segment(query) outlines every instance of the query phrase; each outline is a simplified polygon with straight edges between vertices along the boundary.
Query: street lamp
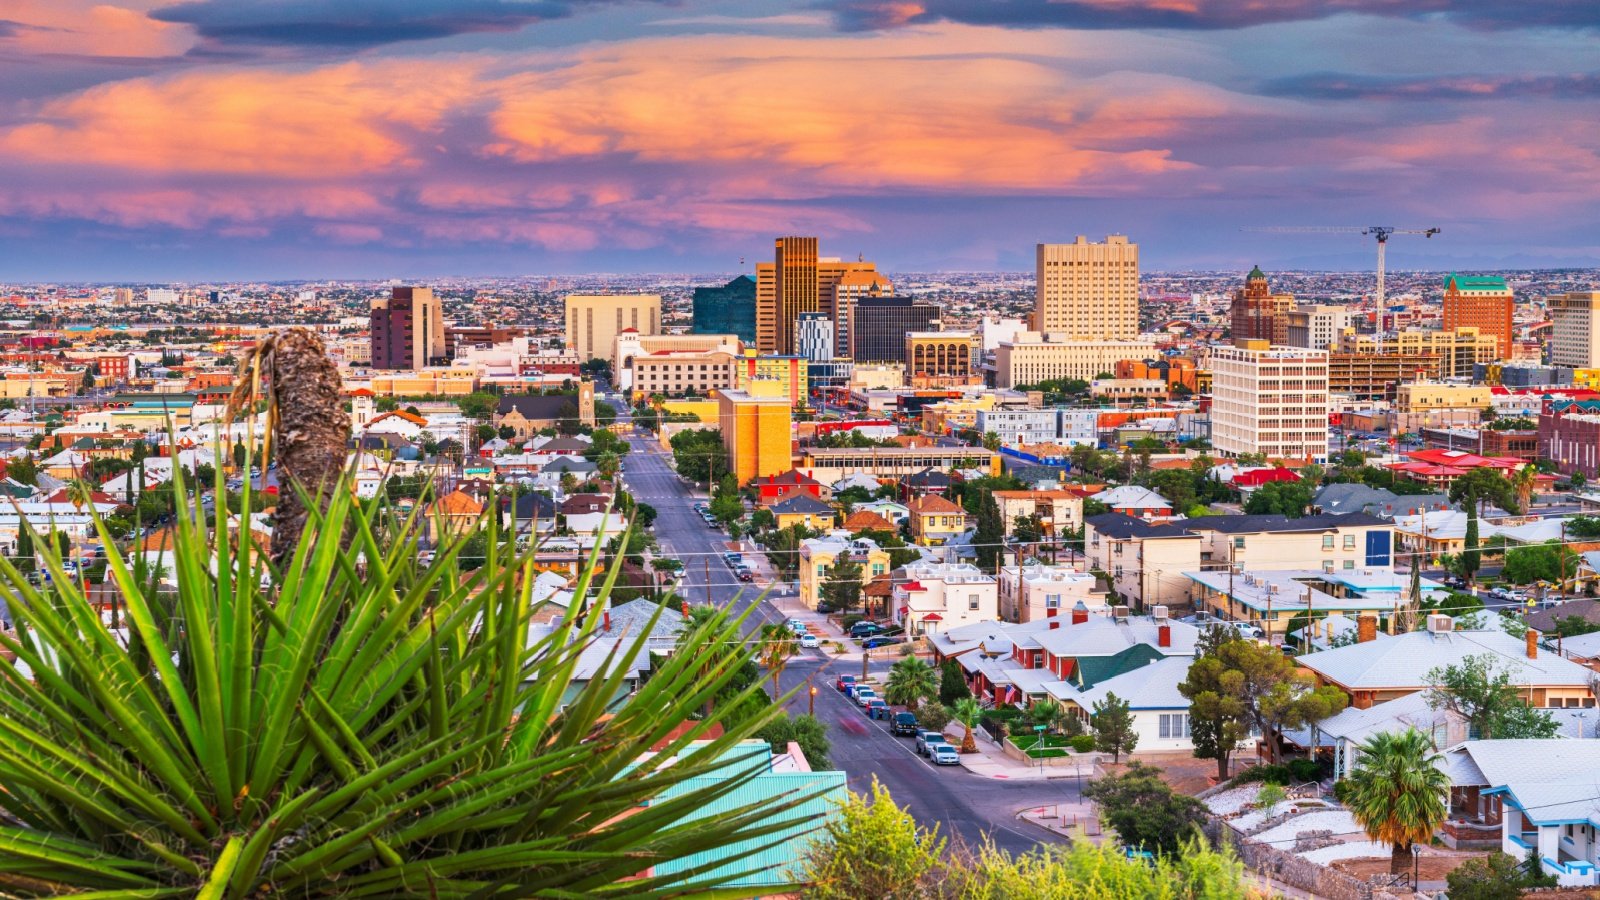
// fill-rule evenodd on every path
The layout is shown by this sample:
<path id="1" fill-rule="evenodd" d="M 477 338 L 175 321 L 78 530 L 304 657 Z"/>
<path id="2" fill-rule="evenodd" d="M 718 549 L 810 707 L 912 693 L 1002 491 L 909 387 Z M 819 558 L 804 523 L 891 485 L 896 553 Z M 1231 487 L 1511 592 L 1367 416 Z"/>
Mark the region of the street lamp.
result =
<path id="1" fill-rule="evenodd" d="M 819 689 L 814 685 L 810 685 L 808 693 L 808 716 L 814 717 L 815 696 L 816 697 Z"/>
<path id="2" fill-rule="evenodd" d="M 1418 843 L 1413 842 L 1411 846 L 1414 861 L 1412 887 L 1414 892 L 1417 888 L 1419 878 L 1420 862 L 1420 858 L 1422 850 L 1422 846 Z"/>

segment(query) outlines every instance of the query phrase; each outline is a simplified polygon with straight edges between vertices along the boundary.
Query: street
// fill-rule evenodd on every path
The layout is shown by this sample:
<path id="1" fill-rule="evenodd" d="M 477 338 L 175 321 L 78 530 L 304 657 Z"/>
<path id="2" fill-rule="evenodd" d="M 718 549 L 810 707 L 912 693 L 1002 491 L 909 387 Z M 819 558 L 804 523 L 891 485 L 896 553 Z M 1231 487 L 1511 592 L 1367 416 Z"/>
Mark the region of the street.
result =
<path id="1" fill-rule="evenodd" d="M 837 662 L 820 650 L 804 650 L 787 665 L 780 680 L 783 691 L 801 688 L 787 705 L 791 714 L 807 713 L 807 680 L 816 685 L 815 716 L 828 727 L 833 766 L 847 773 L 852 791 L 867 792 L 874 776 L 926 827 L 938 826 L 940 834 L 976 846 L 988 837 L 998 847 L 1017 854 L 1058 838 L 1016 819 L 1017 812 L 1030 807 L 1078 801 L 1076 779 L 1022 782 L 1009 782 L 976 776 L 961 767 L 936 767 L 914 754 L 911 739 L 890 735 L 886 723 L 869 720 L 832 686 L 838 671 L 860 673 L 860 661 Z M 671 467 L 670 457 L 653 438 L 629 437 L 632 452 L 625 459 L 623 480 L 636 501 L 651 505 L 659 512 L 654 529 L 662 555 L 683 560 L 686 576 L 680 590 L 687 603 L 712 603 L 742 611 L 759 598 L 760 588 L 739 584 L 719 557 L 728 536 L 719 529 L 708 528 L 692 508 L 696 499 Z M 747 621 L 747 631 L 787 618 L 770 603 L 763 600 Z M 887 668 L 879 663 L 874 667 L 880 676 Z"/>

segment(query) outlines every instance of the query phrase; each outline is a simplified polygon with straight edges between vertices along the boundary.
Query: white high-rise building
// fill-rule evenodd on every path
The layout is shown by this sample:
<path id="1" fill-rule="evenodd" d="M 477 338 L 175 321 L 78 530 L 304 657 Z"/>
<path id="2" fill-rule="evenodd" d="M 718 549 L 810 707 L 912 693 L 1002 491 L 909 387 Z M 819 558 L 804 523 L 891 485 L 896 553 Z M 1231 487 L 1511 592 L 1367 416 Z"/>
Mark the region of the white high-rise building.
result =
<path id="1" fill-rule="evenodd" d="M 795 338 L 797 355 L 811 361 L 821 362 L 833 359 L 835 355 L 835 324 L 830 317 L 822 313 L 801 313 L 796 322 Z"/>
<path id="2" fill-rule="evenodd" d="M 1038 244 L 1036 250 L 1036 302 L 1032 331 L 1062 335 L 1069 340 L 1124 340 L 1138 337 L 1138 247 L 1122 235 L 1111 235 L 1102 243 L 1092 243 L 1080 234 L 1072 244 Z"/>
<path id="3" fill-rule="evenodd" d="M 1552 321 L 1550 348 L 1550 360 L 1552 365 L 1579 368 L 1600 368 L 1600 291 L 1570 292 L 1549 299 L 1548 306 Z"/>
<path id="4" fill-rule="evenodd" d="M 1322 464 L 1328 457 L 1329 376 L 1327 351 L 1269 345 L 1265 340 L 1239 341 L 1239 346 L 1219 348 L 1212 353 L 1213 397 L 1211 412 L 1213 448 L 1227 457 L 1260 452 L 1270 458 L 1307 458 Z"/>
<path id="5" fill-rule="evenodd" d="M 1325 350 L 1338 343 L 1345 330 L 1350 327 L 1350 313 L 1346 307 L 1331 305 L 1296 306 L 1288 313 L 1287 342 L 1288 346 Z"/>
<path id="6" fill-rule="evenodd" d="M 146 301 L 151 304 L 161 305 L 176 304 L 179 300 L 179 295 L 177 291 L 169 288 L 149 288 L 146 292 Z"/>

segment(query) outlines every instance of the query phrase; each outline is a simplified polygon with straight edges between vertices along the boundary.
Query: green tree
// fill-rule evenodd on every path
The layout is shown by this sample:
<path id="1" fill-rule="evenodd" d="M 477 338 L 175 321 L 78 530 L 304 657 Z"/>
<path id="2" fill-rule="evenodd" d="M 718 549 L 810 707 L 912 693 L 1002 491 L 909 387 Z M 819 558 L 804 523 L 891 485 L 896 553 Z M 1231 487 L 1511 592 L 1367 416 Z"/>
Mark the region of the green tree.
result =
<path id="1" fill-rule="evenodd" d="M 474 392 L 457 400 L 457 405 L 464 417 L 476 420 L 487 420 L 493 417 L 498 409 L 501 398 L 496 394 L 485 392 Z"/>
<path id="2" fill-rule="evenodd" d="M 32 485 L 36 483 L 39 469 L 36 462 L 31 454 L 26 454 L 21 457 L 10 460 L 6 463 L 5 470 L 7 477 L 21 484 Z"/>
<path id="3" fill-rule="evenodd" d="M 1498 470 L 1487 468 L 1475 468 L 1454 480 L 1449 490 L 1449 499 L 1466 510 L 1489 503 L 1511 513 L 1519 512 L 1521 508 L 1517 502 L 1515 485 Z"/>
<path id="4" fill-rule="evenodd" d="M 711 484 L 727 472 L 726 454 L 719 431 L 708 429 L 692 429 L 675 433 L 670 440 L 676 469 L 680 474 L 694 482 Z"/>
<path id="5" fill-rule="evenodd" d="M 974 734 L 974 729 L 981 719 L 983 711 L 976 699 L 970 696 L 957 701 L 951 708 L 951 713 L 955 721 L 959 722 L 964 727 L 964 733 L 959 752 L 965 754 L 977 753 L 977 749 Z"/>
<path id="6" fill-rule="evenodd" d="M 799 745 L 812 771 L 820 771 L 832 768 L 829 758 L 831 745 L 826 735 L 826 726 L 811 715 L 795 715 L 780 714 L 757 734 L 760 738 L 769 742 L 774 752 L 785 752 L 790 741 Z"/>
<path id="7" fill-rule="evenodd" d="M 1280 751 L 1278 732 L 1284 728 L 1294 728 L 1339 712 L 1347 703 L 1347 698 L 1338 688 L 1330 686 L 1318 687 L 1314 678 L 1274 647 L 1251 640 L 1224 641 L 1205 655 L 1216 657 L 1221 668 L 1211 682 L 1220 687 L 1223 696 L 1237 703 L 1237 707 L 1228 704 L 1218 708 L 1221 713 L 1237 711 L 1249 725 L 1268 739 L 1272 761 L 1277 762 Z"/>
<path id="8" fill-rule="evenodd" d="M 908 812 L 895 804 L 888 791 L 874 777 L 868 797 L 852 794 L 824 824 L 820 836 L 809 848 L 799 879 L 806 884 L 805 897 L 817 900 L 861 900 L 865 898 L 916 898 L 934 889 L 945 852 L 945 841 L 937 836 L 937 828 L 924 832 Z"/>
<path id="9" fill-rule="evenodd" d="M 1113 762 L 1118 763 L 1123 753 L 1130 753 L 1137 747 L 1138 737 L 1129 703 L 1119 698 L 1113 693 L 1108 693 L 1104 699 L 1093 704 L 1091 722 L 1095 736 L 1096 750 L 1113 753 Z"/>
<path id="10" fill-rule="evenodd" d="M 972 696 L 959 662 L 953 659 L 948 659 L 941 665 L 941 675 L 938 693 L 939 702 L 944 706 L 952 706 L 959 701 Z"/>
<path id="11" fill-rule="evenodd" d="M 829 605 L 842 612 L 848 613 L 860 604 L 863 591 L 863 568 L 861 564 L 854 561 L 847 548 L 840 552 L 824 570 L 820 596 Z"/>
<path id="12" fill-rule="evenodd" d="M 905 706 L 914 713 L 922 701 L 936 696 L 938 691 L 938 677 L 933 667 L 919 657 L 913 655 L 904 657 L 891 666 L 885 688 L 885 696 L 888 702 Z"/>
<path id="13" fill-rule="evenodd" d="M 760 645 L 758 655 L 762 665 L 767 668 L 772 685 L 772 697 L 775 702 L 779 699 L 779 682 L 781 674 L 790 659 L 799 652 L 798 638 L 788 625 L 783 623 L 762 625 L 759 634 Z"/>
<path id="14" fill-rule="evenodd" d="M 920 705 L 915 712 L 918 726 L 926 730 L 941 731 L 952 721 L 952 713 L 948 707 L 935 701 L 930 701 Z"/>
<path id="15" fill-rule="evenodd" d="M 1557 724 L 1549 714 L 1530 706 L 1518 685 L 1519 677 L 1512 667 L 1502 667 L 1493 655 L 1485 653 L 1465 656 L 1460 663 L 1430 670 L 1425 677 L 1430 686 L 1427 697 L 1431 708 L 1452 710 L 1467 720 L 1470 736 L 1476 739 L 1548 738 L 1556 737 Z"/>
<path id="16" fill-rule="evenodd" d="M 743 503 L 737 494 L 718 494 L 709 505 L 708 510 L 713 517 L 726 526 L 743 518 L 745 511 Z"/>
<path id="17" fill-rule="evenodd" d="M 1108 776 L 1092 781 L 1083 788 L 1083 795 L 1098 806 L 1102 820 L 1116 831 L 1121 843 L 1126 847 L 1142 849 L 1161 856 L 1175 855 L 1205 822 L 1206 807 L 1195 798 L 1176 793 L 1160 776 L 1160 770 L 1134 761 L 1123 774 Z"/>
<path id="18" fill-rule="evenodd" d="M 1293 482 L 1268 482 L 1252 492 L 1249 499 L 1244 506 L 1244 511 L 1249 514 L 1276 514 L 1291 518 L 1301 518 L 1313 500 L 1312 487 L 1303 481 Z"/>
<path id="19" fill-rule="evenodd" d="M 1401 874 L 1411 866 L 1411 845 L 1429 842 L 1446 817 L 1450 779 L 1428 735 L 1413 728 L 1404 731 L 1379 733 L 1360 745 L 1356 765 L 1349 780 L 1352 787 L 1344 803 L 1371 839 L 1391 846 L 1391 874 Z"/>
<path id="20" fill-rule="evenodd" d="M 976 529 L 973 538 L 973 542 L 979 568 L 991 572 L 997 572 L 1004 553 L 1005 527 L 998 505 L 992 491 L 985 491 L 977 501 Z"/>
<path id="21" fill-rule="evenodd" d="M 1153 471 L 1145 478 L 1146 486 L 1155 491 L 1168 501 L 1175 510 L 1186 510 L 1198 501 L 1194 475 L 1188 470 L 1168 470 Z"/>
<path id="22" fill-rule="evenodd" d="M 1470 858 L 1446 875 L 1448 895 L 1452 900 L 1519 900 L 1528 888 L 1546 886 L 1543 879 L 1529 877 L 1528 865 L 1538 866 L 1536 859 L 1523 862 L 1509 855 L 1497 852 L 1485 857 Z"/>
<path id="23" fill-rule="evenodd" d="M 1221 624 L 1212 626 L 1202 633 L 1196 644 L 1196 658 L 1177 690 L 1190 701 L 1190 735 L 1195 758 L 1216 760 L 1218 767 L 1218 780 L 1229 778 L 1231 755 L 1249 735 L 1250 725 L 1243 696 L 1233 688 L 1233 680 L 1227 661 L 1217 652 L 1223 645 L 1244 640 L 1235 629 Z"/>
<path id="24" fill-rule="evenodd" d="M 34 571 L 36 567 L 35 550 L 32 527 L 23 527 L 18 529 L 18 535 L 14 565 L 18 571 L 26 574 Z"/>
<path id="25" fill-rule="evenodd" d="M 1068 721 L 1075 721 L 1063 705 L 1051 698 L 1047 698 L 1034 704 L 1029 711 L 1029 717 L 1034 724 L 1042 726 L 1050 733 L 1056 733 L 1062 730 L 1064 724 Z"/>
<path id="26" fill-rule="evenodd" d="M 1552 540 L 1543 544 L 1511 548 L 1506 553 L 1501 575 L 1502 579 L 1512 584 L 1525 585 L 1541 581 L 1562 582 L 1565 574 L 1575 573 L 1580 560 L 1577 554 L 1557 541 Z"/>
<path id="27" fill-rule="evenodd" d="M 132 463 L 123 459 L 112 457 L 98 457 L 91 460 L 84 468 L 84 477 L 98 485 L 118 475 L 128 471 L 134 467 Z"/>

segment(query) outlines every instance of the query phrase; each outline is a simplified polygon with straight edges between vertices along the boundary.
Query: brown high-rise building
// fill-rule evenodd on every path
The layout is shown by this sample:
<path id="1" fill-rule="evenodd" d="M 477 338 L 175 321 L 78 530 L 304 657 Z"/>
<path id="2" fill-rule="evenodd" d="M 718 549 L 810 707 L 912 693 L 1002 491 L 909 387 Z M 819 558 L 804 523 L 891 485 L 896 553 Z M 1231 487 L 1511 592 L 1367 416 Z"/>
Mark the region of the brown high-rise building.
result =
<path id="1" fill-rule="evenodd" d="M 1230 311 L 1232 339 L 1237 340 L 1267 340 L 1274 346 L 1288 345 L 1289 312 L 1294 308 L 1293 294 L 1272 294 L 1265 274 L 1257 266 L 1248 274 L 1244 288 L 1235 292 Z"/>
<path id="2" fill-rule="evenodd" d="M 764 354 L 791 355 L 796 352 L 796 324 L 802 313 L 824 313 L 834 321 L 836 330 L 835 344 L 842 352 L 854 342 L 850 332 L 855 301 L 865 297 L 892 296 L 894 286 L 878 272 L 874 263 L 863 261 L 842 261 L 837 258 L 819 257 L 817 237 L 790 237 L 776 238 L 774 263 L 757 263 L 756 312 L 756 347 Z"/>
<path id="3" fill-rule="evenodd" d="M 1451 273 L 1445 280 L 1444 288 L 1442 328 L 1447 331 L 1462 327 L 1476 327 L 1482 335 L 1493 336 L 1498 344 L 1496 350 L 1499 359 L 1509 359 L 1513 346 L 1513 313 L 1514 299 L 1512 291 L 1502 278 L 1491 276 L 1462 276 Z"/>
<path id="4" fill-rule="evenodd" d="M 428 287 L 397 287 L 392 289 L 390 298 L 373 300 L 370 311 L 371 368 L 397 370 L 416 370 L 437 362 L 449 361 L 441 302 Z"/>

